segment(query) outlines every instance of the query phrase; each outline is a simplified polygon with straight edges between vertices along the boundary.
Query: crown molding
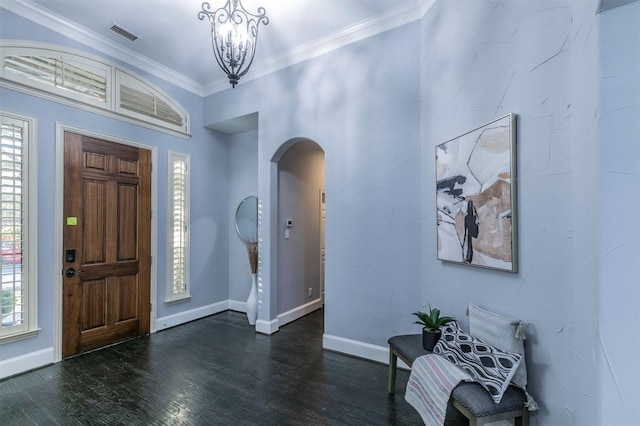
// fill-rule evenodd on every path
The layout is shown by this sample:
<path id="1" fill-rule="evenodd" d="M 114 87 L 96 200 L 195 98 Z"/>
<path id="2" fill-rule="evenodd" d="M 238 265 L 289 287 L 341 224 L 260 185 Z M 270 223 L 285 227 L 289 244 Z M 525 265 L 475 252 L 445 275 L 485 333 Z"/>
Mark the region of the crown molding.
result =
<path id="1" fill-rule="evenodd" d="M 40 9 L 37 5 L 25 0 L 2 0 L 2 8 L 3 8 L 67 37 L 80 42 L 96 50 L 140 69 L 197 95 L 203 96 L 203 89 L 201 84 L 165 66 L 124 47 L 109 39 L 54 13 Z"/>
<path id="2" fill-rule="evenodd" d="M 58 33 L 80 42 L 94 49 L 193 93 L 200 96 L 207 96 L 230 88 L 226 79 L 213 80 L 204 85 L 188 77 L 152 60 L 105 37 L 49 11 L 44 11 L 28 0 L 3 0 L 1 7 Z M 383 14 L 359 22 L 351 26 L 295 47 L 281 54 L 267 58 L 247 76 L 243 77 L 243 82 L 254 80 L 288 67 L 322 55 L 421 18 L 432 6 L 436 0 L 415 0 L 390 9 Z"/>
<path id="3" fill-rule="evenodd" d="M 420 9 L 420 16 L 423 17 L 431 7 L 435 4 L 436 0 L 418 0 L 418 5 Z"/>
<path id="4" fill-rule="evenodd" d="M 356 23 L 351 26 L 295 47 L 282 55 L 276 56 L 269 59 L 268 64 L 274 67 L 278 63 L 287 63 L 287 67 L 338 49 L 353 43 L 361 41 L 376 35 L 416 20 L 420 18 L 419 10 L 417 3 L 409 2 L 389 10 L 385 13 Z"/>
<path id="5" fill-rule="evenodd" d="M 250 75 L 242 77 L 244 82 L 254 80 L 288 67 L 314 58 L 389 30 L 414 21 L 420 19 L 435 2 L 435 0 L 417 0 L 413 2 L 409 2 L 388 10 L 383 14 L 361 21 L 353 25 L 306 43 L 301 44 L 281 54 L 270 57 L 260 63 L 260 67 L 252 68 Z M 230 88 L 226 80 L 224 83 L 214 82 L 204 87 L 205 96 Z"/>

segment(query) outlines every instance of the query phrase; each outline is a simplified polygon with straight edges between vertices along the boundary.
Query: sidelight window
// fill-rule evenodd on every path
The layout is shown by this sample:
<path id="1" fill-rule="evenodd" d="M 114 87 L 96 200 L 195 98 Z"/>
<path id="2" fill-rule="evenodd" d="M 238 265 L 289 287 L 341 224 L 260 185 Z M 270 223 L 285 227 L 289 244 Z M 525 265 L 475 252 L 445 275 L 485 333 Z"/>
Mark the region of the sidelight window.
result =
<path id="1" fill-rule="evenodd" d="M 37 217 L 36 178 L 35 119 L 20 116 L 0 111 L 1 130 L 0 153 L 0 197 L 1 213 L 0 217 L 1 273 L 1 305 L 0 342 L 11 341 L 31 336 L 37 332 L 36 276 L 37 256 L 36 238 L 37 234 L 36 225 Z"/>
<path id="2" fill-rule="evenodd" d="M 188 266 L 189 256 L 189 156 L 169 151 L 169 186 L 170 190 L 169 205 L 169 234 L 168 238 L 169 244 L 169 266 L 168 277 L 170 281 L 168 287 L 167 301 L 174 301 L 189 298 L 189 270 Z"/>

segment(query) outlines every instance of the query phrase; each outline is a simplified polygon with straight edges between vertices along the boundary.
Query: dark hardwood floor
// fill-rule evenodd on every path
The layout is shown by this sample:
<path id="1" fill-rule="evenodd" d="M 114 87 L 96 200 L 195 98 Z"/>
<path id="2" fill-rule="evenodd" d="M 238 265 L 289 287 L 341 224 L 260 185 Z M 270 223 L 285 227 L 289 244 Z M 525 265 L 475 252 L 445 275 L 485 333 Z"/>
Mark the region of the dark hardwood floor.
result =
<path id="1" fill-rule="evenodd" d="M 170 329 L 66 360 L 60 363 L 0 381 L 0 424 L 5 425 L 368 425 L 423 425 L 419 415 L 404 399 L 404 390 L 409 373 L 399 369 L 396 396 L 387 395 L 387 366 L 322 350 L 323 316 L 320 310 L 285 326 L 272 336 L 256 334 L 244 314 L 228 311 Z"/>

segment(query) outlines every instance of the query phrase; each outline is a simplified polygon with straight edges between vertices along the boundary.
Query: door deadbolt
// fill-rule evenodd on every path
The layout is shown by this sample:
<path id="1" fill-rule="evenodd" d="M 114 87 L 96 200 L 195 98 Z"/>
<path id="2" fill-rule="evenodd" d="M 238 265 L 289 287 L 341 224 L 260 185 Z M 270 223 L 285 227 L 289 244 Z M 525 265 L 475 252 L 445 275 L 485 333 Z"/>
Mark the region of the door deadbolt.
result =
<path id="1" fill-rule="evenodd" d="M 66 277 L 71 278 L 75 275 L 75 269 L 70 267 L 65 272 Z"/>

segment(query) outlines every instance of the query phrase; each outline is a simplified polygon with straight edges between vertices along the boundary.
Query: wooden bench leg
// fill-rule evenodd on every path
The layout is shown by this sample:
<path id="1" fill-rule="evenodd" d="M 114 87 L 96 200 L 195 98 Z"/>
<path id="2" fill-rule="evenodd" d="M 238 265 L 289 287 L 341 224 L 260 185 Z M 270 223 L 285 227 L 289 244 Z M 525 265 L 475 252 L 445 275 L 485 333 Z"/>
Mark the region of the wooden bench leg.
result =
<path id="1" fill-rule="evenodd" d="M 389 348 L 389 362 L 388 385 L 388 394 L 394 394 L 395 390 L 396 377 L 397 361 L 397 357 L 392 348 Z"/>
<path id="2" fill-rule="evenodd" d="M 527 407 L 523 407 L 523 409 L 493 414 L 483 417 L 477 417 L 459 402 L 452 398 L 451 403 L 455 409 L 456 409 L 467 418 L 470 426 L 483 426 L 487 424 L 502 420 L 514 419 L 515 426 L 529 426 L 529 412 Z"/>
<path id="3" fill-rule="evenodd" d="M 518 417 L 515 418 L 515 426 L 529 426 L 529 414 L 528 409 L 526 406 L 523 410 L 522 416 Z"/>

